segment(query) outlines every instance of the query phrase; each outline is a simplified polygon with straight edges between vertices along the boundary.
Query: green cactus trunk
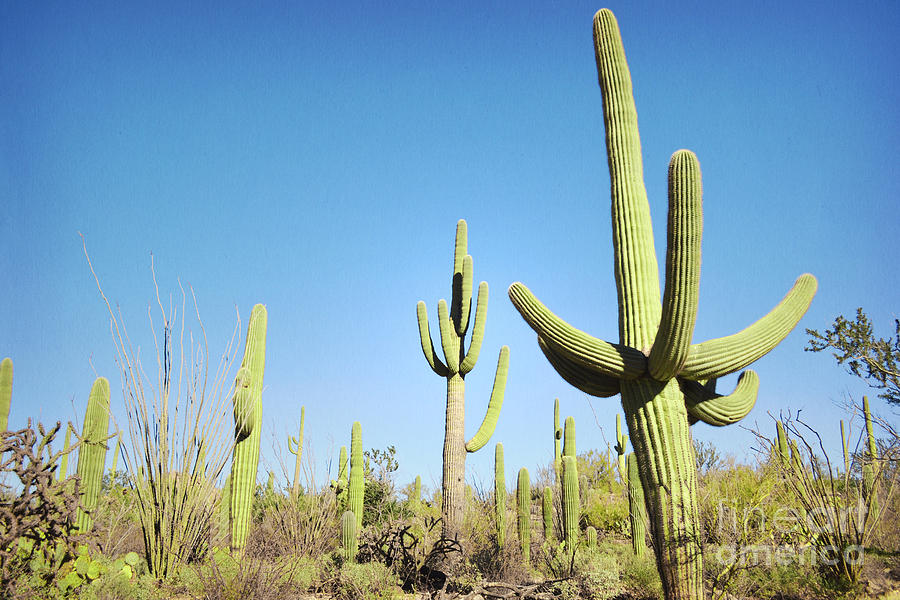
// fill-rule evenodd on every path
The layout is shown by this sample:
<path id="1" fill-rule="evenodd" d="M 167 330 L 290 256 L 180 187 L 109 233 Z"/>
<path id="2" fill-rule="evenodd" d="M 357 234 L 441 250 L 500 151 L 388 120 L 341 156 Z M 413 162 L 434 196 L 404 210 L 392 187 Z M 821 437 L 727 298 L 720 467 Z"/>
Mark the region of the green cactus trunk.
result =
<path id="1" fill-rule="evenodd" d="M 60 459 L 60 464 L 57 476 L 57 481 L 63 481 L 67 476 L 69 455 L 70 451 L 69 451 L 71 443 L 71 428 L 67 423 L 65 436 L 64 440 L 63 453 Z"/>
<path id="2" fill-rule="evenodd" d="M 347 446 L 341 446 L 339 453 L 337 472 L 337 480 L 333 480 L 331 483 L 336 495 L 336 499 L 339 509 L 346 509 L 348 476 L 347 453 Z"/>
<path id="3" fill-rule="evenodd" d="M 231 549 L 239 555 L 244 547 L 249 533 L 253 497 L 256 487 L 261 436 L 262 404 L 261 398 L 263 386 L 267 324 L 267 310 L 261 303 L 253 306 L 248 327 L 245 350 L 240 370 L 236 378 L 235 391 L 233 396 L 236 437 L 232 461 L 230 506 L 231 528 Z"/>
<path id="4" fill-rule="evenodd" d="M 574 417 L 569 416 L 565 420 L 564 439 L 562 455 L 567 456 L 576 457 L 576 433 Z"/>
<path id="5" fill-rule="evenodd" d="M 88 401 L 79 450 L 77 466 L 77 474 L 81 482 L 81 499 L 76 518 L 77 529 L 81 532 L 88 532 L 92 525 L 92 519 L 89 513 L 96 507 L 100 494 L 107 453 L 106 438 L 108 437 L 110 388 L 107 378 L 98 377 L 93 384 Z"/>
<path id="6" fill-rule="evenodd" d="M 363 522 L 364 476 L 364 466 L 361 433 L 361 426 L 359 422 L 354 422 L 352 426 L 351 435 L 351 450 L 349 480 L 348 500 L 349 510 L 352 511 L 356 519 L 356 529 L 361 531 Z"/>
<path id="7" fill-rule="evenodd" d="M 230 529 L 231 517 L 231 493 L 232 489 L 230 473 L 226 478 L 221 493 L 219 504 L 219 530 L 221 536 L 225 536 Z"/>
<path id="8" fill-rule="evenodd" d="M 632 534 L 632 544 L 634 554 L 639 557 L 643 557 L 646 546 L 646 516 L 645 501 L 636 457 L 634 453 L 629 453 L 627 459 L 627 484 L 629 508 L 629 516 Z"/>
<path id="9" fill-rule="evenodd" d="M 648 200 L 644 185 L 640 143 L 631 80 L 616 18 L 604 8 L 594 18 L 594 41 L 603 109 L 611 187 L 614 269 L 618 300 L 619 342 L 609 344 L 566 323 L 538 301 L 524 285 L 515 282 L 508 291 L 513 304 L 538 335 L 538 344 L 550 363 L 565 380 L 591 396 L 610 397 L 620 393 L 632 444 L 638 458 L 658 567 L 666 599 L 704 599 L 700 529 L 697 505 L 697 481 L 689 425 L 697 421 L 721 427 L 742 419 L 755 403 L 759 379 L 753 371 L 743 372 L 732 395 L 715 394 L 715 379 L 741 370 L 771 350 L 792 330 L 809 306 L 817 286 L 814 276 L 801 275 L 788 295 L 768 315 L 738 333 L 696 344 L 692 343 L 699 294 L 700 246 L 702 231 L 702 188 L 698 161 L 691 151 L 678 150 L 669 163 L 669 204 L 665 288 L 661 297 Z"/>
<path id="10" fill-rule="evenodd" d="M 507 495 L 505 481 L 504 453 L 502 443 L 497 443 L 495 447 L 495 466 L 494 470 L 495 484 L 494 494 L 495 524 L 498 548 L 502 550 L 505 544 L 507 507 Z"/>
<path id="11" fill-rule="evenodd" d="M 13 361 L 8 357 L 0 361 L 0 432 L 8 430 L 8 419 L 10 411 L 13 377 Z"/>
<path id="12" fill-rule="evenodd" d="M 429 327 L 426 305 L 421 300 L 417 305 L 417 316 L 422 350 L 433 372 L 447 380 L 445 435 L 443 450 L 442 495 L 443 536 L 452 539 L 458 538 L 465 512 L 464 491 L 466 453 L 480 450 L 489 440 L 495 428 L 502 405 L 508 369 L 509 348 L 504 345 L 500 352 L 491 395 L 485 416 L 477 432 L 469 441 L 465 442 L 465 377 L 474 367 L 479 356 L 484 333 L 488 296 L 488 283 L 481 282 L 478 289 L 471 340 L 467 351 L 465 347 L 465 338 L 470 326 L 473 273 L 473 258 L 467 254 L 467 225 L 463 219 L 457 222 L 450 307 L 443 298 L 438 304 L 438 316 L 441 345 L 444 356 L 443 362 L 435 351 Z"/>
<path id="13" fill-rule="evenodd" d="M 558 482 L 561 477 L 561 461 L 562 453 L 561 449 L 562 445 L 562 430 L 560 426 L 560 415 L 559 400 L 557 397 L 554 401 L 554 420 L 553 427 L 554 449 L 554 468 L 557 479 Z"/>
<path id="14" fill-rule="evenodd" d="M 417 475 L 414 481 L 413 489 L 408 499 L 408 509 L 413 515 L 417 515 L 421 508 L 421 477 Z"/>
<path id="15" fill-rule="evenodd" d="M 876 476 L 876 461 L 878 458 L 878 453 L 872 417 L 867 396 L 863 396 L 863 408 L 867 438 L 867 457 L 862 469 L 863 481 L 863 499 L 867 504 L 868 510 L 873 517 L 874 522 L 879 511 L 879 506 L 877 497 Z"/>
<path id="16" fill-rule="evenodd" d="M 349 510 L 344 512 L 341 519 L 342 553 L 343 557 L 346 562 L 354 562 L 358 549 L 358 520 L 353 511 Z"/>
<path id="17" fill-rule="evenodd" d="M 289 451 L 296 456 L 295 463 L 294 476 L 292 488 L 292 494 L 298 495 L 300 491 L 300 477 L 301 471 L 304 436 L 305 412 L 305 406 L 301 406 L 301 416 L 299 434 L 297 438 L 288 435 L 288 447 Z M 291 448 L 292 442 L 295 448 Z"/>
<path id="18" fill-rule="evenodd" d="M 552 488 L 548 486 L 543 489 L 542 506 L 543 529 L 545 542 L 553 539 L 554 535 L 553 520 L 553 499 Z"/>
<path id="19" fill-rule="evenodd" d="M 575 457 L 564 455 L 562 459 L 562 484 L 561 488 L 562 520 L 564 539 L 567 551 L 574 551 L 579 539 L 579 523 L 581 510 L 580 505 L 577 462 Z"/>
<path id="20" fill-rule="evenodd" d="M 517 486 L 517 528 L 523 562 L 526 566 L 530 564 L 531 518 L 531 493 L 529 473 L 526 468 L 522 467 L 518 473 Z"/>

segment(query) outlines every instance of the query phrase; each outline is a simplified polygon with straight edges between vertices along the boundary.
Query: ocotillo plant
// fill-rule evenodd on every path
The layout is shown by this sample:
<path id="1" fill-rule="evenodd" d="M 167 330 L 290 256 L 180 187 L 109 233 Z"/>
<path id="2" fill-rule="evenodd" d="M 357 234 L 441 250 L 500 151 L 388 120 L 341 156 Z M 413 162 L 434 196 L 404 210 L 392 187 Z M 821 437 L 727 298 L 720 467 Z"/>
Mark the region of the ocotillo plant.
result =
<path id="1" fill-rule="evenodd" d="M 562 459 L 562 484 L 561 489 L 562 521 L 565 545 L 568 551 L 573 551 L 577 545 L 579 534 L 580 505 L 577 464 L 575 457 L 564 455 Z"/>
<path id="2" fill-rule="evenodd" d="M 363 521 L 364 479 L 364 466 L 361 433 L 361 426 L 359 422 L 354 422 L 352 426 L 351 435 L 351 449 L 348 498 L 348 506 L 355 516 L 356 520 L 357 530 L 361 530 Z"/>
<path id="3" fill-rule="evenodd" d="M 244 547 L 249 531 L 253 495 L 256 487 L 261 435 L 262 405 L 261 397 L 263 386 L 267 325 L 267 310 L 261 303 L 252 308 L 241 367 L 236 378 L 233 398 L 235 426 L 235 442 L 232 461 L 231 478 L 230 512 L 232 533 L 231 546 L 233 551 L 240 552 Z"/>
<path id="4" fill-rule="evenodd" d="M 90 530 L 92 523 L 92 518 L 89 513 L 96 507 L 100 494 L 107 453 L 106 441 L 108 436 L 110 389 L 108 379 L 98 376 L 93 385 L 89 396 L 82 433 L 77 465 L 77 473 L 81 482 L 82 497 L 76 519 L 76 524 L 79 531 L 86 532 Z"/>
<path id="5" fill-rule="evenodd" d="M 696 344 L 691 344 L 697 308 L 702 221 L 700 168 L 695 155 L 686 149 L 676 152 L 669 161 L 669 206 L 665 282 L 662 298 L 642 164 L 641 151 L 631 80 L 616 18 L 604 8 L 594 18 L 594 37 L 603 108 L 611 186 L 613 246 L 619 322 L 619 343 L 609 343 L 580 331 L 553 314 L 520 283 L 514 283 L 508 292 L 515 306 L 538 335 L 538 343 L 551 364 L 566 381 L 589 394 L 606 398 L 620 393 L 632 444 L 640 464 L 657 561 L 667 599 L 704 597 L 700 526 L 697 501 L 697 478 L 689 425 L 698 420 L 717 426 L 732 424 L 746 415 L 755 403 L 759 380 L 753 371 L 745 371 L 732 394 L 721 396 L 714 393 L 714 380 L 746 367 L 776 346 L 793 328 L 807 309 L 817 286 L 814 276 L 800 275 L 792 290 L 771 313 L 737 334 Z"/>
<path id="6" fill-rule="evenodd" d="M 343 513 L 341 520 L 342 548 L 344 560 L 348 562 L 354 562 L 358 549 L 358 536 L 357 519 L 353 512 L 348 510 Z"/>
<path id="7" fill-rule="evenodd" d="M 0 361 L 0 431 L 8 431 L 8 420 L 11 403 L 11 399 L 13 375 L 13 364 L 11 358 L 7 357 Z"/>
<path id="8" fill-rule="evenodd" d="M 616 444 L 614 447 L 617 453 L 618 460 L 617 463 L 620 480 L 625 483 L 628 475 L 626 469 L 626 459 L 625 457 L 627 449 L 628 435 L 622 432 L 621 423 L 621 414 L 616 414 Z"/>
<path id="9" fill-rule="evenodd" d="M 544 539 L 549 542 L 553 537 L 553 498 L 552 489 L 550 486 L 546 486 L 543 491 L 542 504 L 542 511 L 543 525 Z"/>
<path id="10" fill-rule="evenodd" d="M 301 406 L 301 416 L 299 434 L 297 438 L 288 435 L 288 447 L 289 451 L 296 456 L 292 492 L 295 495 L 299 493 L 300 487 L 300 478 L 302 459 L 304 433 L 305 411 L 305 406 Z M 293 444 L 295 448 L 290 447 Z"/>
<path id="11" fill-rule="evenodd" d="M 638 463 L 635 455 L 632 451 L 627 458 L 627 484 L 629 508 L 629 516 L 632 534 L 633 553 L 637 556 L 642 557 L 645 549 L 646 527 L 646 514 L 644 494 L 640 479 Z"/>
<path id="12" fill-rule="evenodd" d="M 507 495 L 505 481 L 504 452 L 502 443 L 497 443 L 495 447 L 495 467 L 494 471 L 495 483 L 495 523 L 498 547 L 502 549 L 505 543 L 507 503 Z"/>
<path id="13" fill-rule="evenodd" d="M 553 426 L 554 448 L 554 467 L 557 478 L 561 478 L 561 459 L 562 431 L 560 424 L 559 399 L 557 397 L 554 401 L 554 422 Z"/>
<path id="14" fill-rule="evenodd" d="M 482 345 L 488 300 L 488 286 L 486 282 L 479 283 L 471 340 L 467 351 L 465 347 L 465 337 L 470 326 L 473 273 L 473 259 L 467 252 L 467 225 L 463 219 L 457 222 L 450 308 L 442 298 L 438 304 L 438 318 L 444 361 L 440 359 L 434 349 L 428 322 L 426 306 L 421 300 L 417 305 L 417 316 L 422 350 L 432 370 L 447 381 L 445 435 L 443 451 L 442 496 L 443 536 L 450 538 L 457 538 L 464 515 L 464 490 L 466 453 L 478 451 L 488 442 L 495 428 L 502 405 L 508 369 L 509 348 L 504 345 L 500 352 L 491 395 L 484 419 L 476 434 L 466 443 L 465 438 L 465 377 L 475 365 Z"/>
<path id="15" fill-rule="evenodd" d="M 526 566 L 530 563 L 531 516 L 531 493 L 529 473 L 526 468 L 522 467 L 518 473 L 517 486 L 517 529 L 523 561 Z"/>

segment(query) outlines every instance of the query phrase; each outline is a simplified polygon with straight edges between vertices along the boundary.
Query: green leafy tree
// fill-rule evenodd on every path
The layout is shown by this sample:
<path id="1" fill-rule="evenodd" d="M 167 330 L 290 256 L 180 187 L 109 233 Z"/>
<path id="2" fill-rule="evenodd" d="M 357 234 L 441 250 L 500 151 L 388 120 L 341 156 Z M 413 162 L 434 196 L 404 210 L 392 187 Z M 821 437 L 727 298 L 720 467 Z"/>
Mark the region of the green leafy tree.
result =
<path id="1" fill-rule="evenodd" d="M 850 321 L 841 315 L 836 318 L 831 329 L 827 329 L 824 334 L 814 329 L 805 330 L 810 337 L 806 351 L 817 352 L 831 350 L 834 357 L 840 365 L 844 365 L 848 372 L 864 380 L 872 388 L 883 390 L 879 397 L 885 399 L 889 404 L 900 405 L 900 320 L 895 319 L 895 330 L 893 338 L 876 338 L 871 323 L 862 308 L 858 308 L 855 321 Z"/>

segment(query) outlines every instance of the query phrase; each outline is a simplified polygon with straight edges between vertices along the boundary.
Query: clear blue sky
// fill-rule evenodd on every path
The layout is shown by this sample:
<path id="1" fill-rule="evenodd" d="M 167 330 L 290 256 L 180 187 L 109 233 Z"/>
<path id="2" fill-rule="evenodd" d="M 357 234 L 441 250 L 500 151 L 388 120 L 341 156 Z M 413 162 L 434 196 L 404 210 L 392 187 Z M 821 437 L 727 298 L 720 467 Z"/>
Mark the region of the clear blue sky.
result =
<path id="1" fill-rule="evenodd" d="M 520 466 L 534 468 L 551 460 L 552 399 L 577 420 L 579 449 L 606 448 L 586 396 L 566 384 L 551 369 L 505 294 L 509 284 L 520 279 L 562 317 L 599 337 L 614 338 L 617 330 L 609 210 L 609 185 L 590 24 L 598 3 L 546 3 L 268 3 L 252 8 L 225 3 L 4 3 L 0 8 L 0 270 L 6 283 L 0 300 L 0 353 L 16 363 L 10 427 L 23 426 L 27 418 L 81 420 L 95 370 L 113 383 L 114 414 L 124 419 L 107 313 L 81 251 L 81 231 L 107 296 L 121 307 L 130 332 L 152 368 L 152 341 L 145 312 L 154 295 L 149 265 L 152 252 L 161 291 L 178 294 L 178 278 L 194 287 L 214 358 L 229 339 L 236 307 L 245 320 L 254 302 L 267 304 L 269 320 L 261 478 L 274 461 L 273 445 L 299 424 L 300 405 L 306 405 L 306 436 L 322 482 L 326 463 L 349 438 L 352 421 L 361 421 L 365 448 L 397 446 L 401 486 L 420 473 L 427 487 L 440 484 L 445 382 L 431 372 L 420 352 L 415 303 L 425 299 L 435 329 L 437 300 L 449 296 L 454 223 L 466 218 L 476 281 L 488 281 L 491 295 L 482 357 L 467 381 L 467 432 L 472 435 L 483 417 L 500 345 L 511 346 L 511 363 L 504 407 L 491 444 L 467 460 L 470 479 L 491 480 L 494 441 L 504 442 L 509 481 Z M 704 258 L 696 341 L 736 332 L 769 310 L 803 271 L 817 275 L 820 289 L 798 330 L 754 367 L 761 377 L 760 401 L 743 424 L 772 428 L 767 413 L 799 408 L 836 449 L 840 397 L 865 390 L 826 355 L 804 353 L 805 327 L 823 328 L 862 305 L 886 336 L 900 305 L 896 243 L 900 215 L 896 152 L 900 144 L 900 11 L 889 1 L 853 8 L 814 2 L 636 3 L 614 3 L 633 75 L 658 255 L 664 255 L 666 162 L 674 149 L 691 148 L 702 162 L 705 197 Z M 736 426 L 720 430 L 697 424 L 694 435 L 744 459 L 753 436 Z M 619 399 L 591 399 L 609 440 Z"/>

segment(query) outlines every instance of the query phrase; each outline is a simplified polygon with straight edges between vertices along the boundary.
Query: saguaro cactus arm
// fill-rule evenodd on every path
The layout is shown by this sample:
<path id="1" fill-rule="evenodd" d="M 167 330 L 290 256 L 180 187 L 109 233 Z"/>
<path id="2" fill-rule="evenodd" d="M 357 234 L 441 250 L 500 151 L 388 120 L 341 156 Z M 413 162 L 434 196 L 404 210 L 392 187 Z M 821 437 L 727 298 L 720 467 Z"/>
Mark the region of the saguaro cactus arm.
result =
<path id="1" fill-rule="evenodd" d="M 464 375 L 471 371 L 474 367 L 478 359 L 483 340 L 489 293 L 487 282 L 480 282 L 476 303 L 476 310 L 471 341 L 467 352 L 464 359 L 460 365 L 460 372 Z M 469 257 L 469 262 L 471 265 L 471 257 Z"/>
<path id="2" fill-rule="evenodd" d="M 619 380 L 609 376 L 599 375 L 594 371 L 556 351 L 548 345 L 539 335 L 538 342 L 540 348 L 550 364 L 564 380 L 578 389 L 590 395 L 598 397 L 610 397 L 619 393 L 620 389 Z"/>
<path id="3" fill-rule="evenodd" d="M 476 452 L 485 445 L 493 434 L 498 420 L 504 397 L 508 371 L 509 353 L 509 346 L 503 346 L 500 352 L 491 395 L 488 407 L 481 425 L 476 433 L 465 445 L 466 452 Z"/>
<path id="4" fill-rule="evenodd" d="M 808 309 L 817 289 L 817 280 L 809 273 L 800 276 L 782 301 L 765 316 L 738 333 L 692 345 L 687 359 L 680 375 L 689 379 L 697 380 L 721 377 L 739 371 L 766 354 L 781 342 L 796 325 Z"/>
<path id="5" fill-rule="evenodd" d="M 434 372 L 441 377 L 445 377 L 450 373 L 447 367 L 435 353 L 428 321 L 426 302 L 420 301 L 417 304 L 417 316 L 421 343 L 423 352 L 427 361 Z"/>
<path id="6" fill-rule="evenodd" d="M 685 405 L 690 416 L 712 426 L 723 426 L 733 424 L 745 417 L 754 406 L 757 398 L 759 386 L 759 379 L 754 370 L 747 370 L 739 377 L 735 390 L 729 395 L 720 395 L 712 392 L 706 387 L 696 382 L 686 380 L 682 381 L 682 390 L 685 396 Z"/>

